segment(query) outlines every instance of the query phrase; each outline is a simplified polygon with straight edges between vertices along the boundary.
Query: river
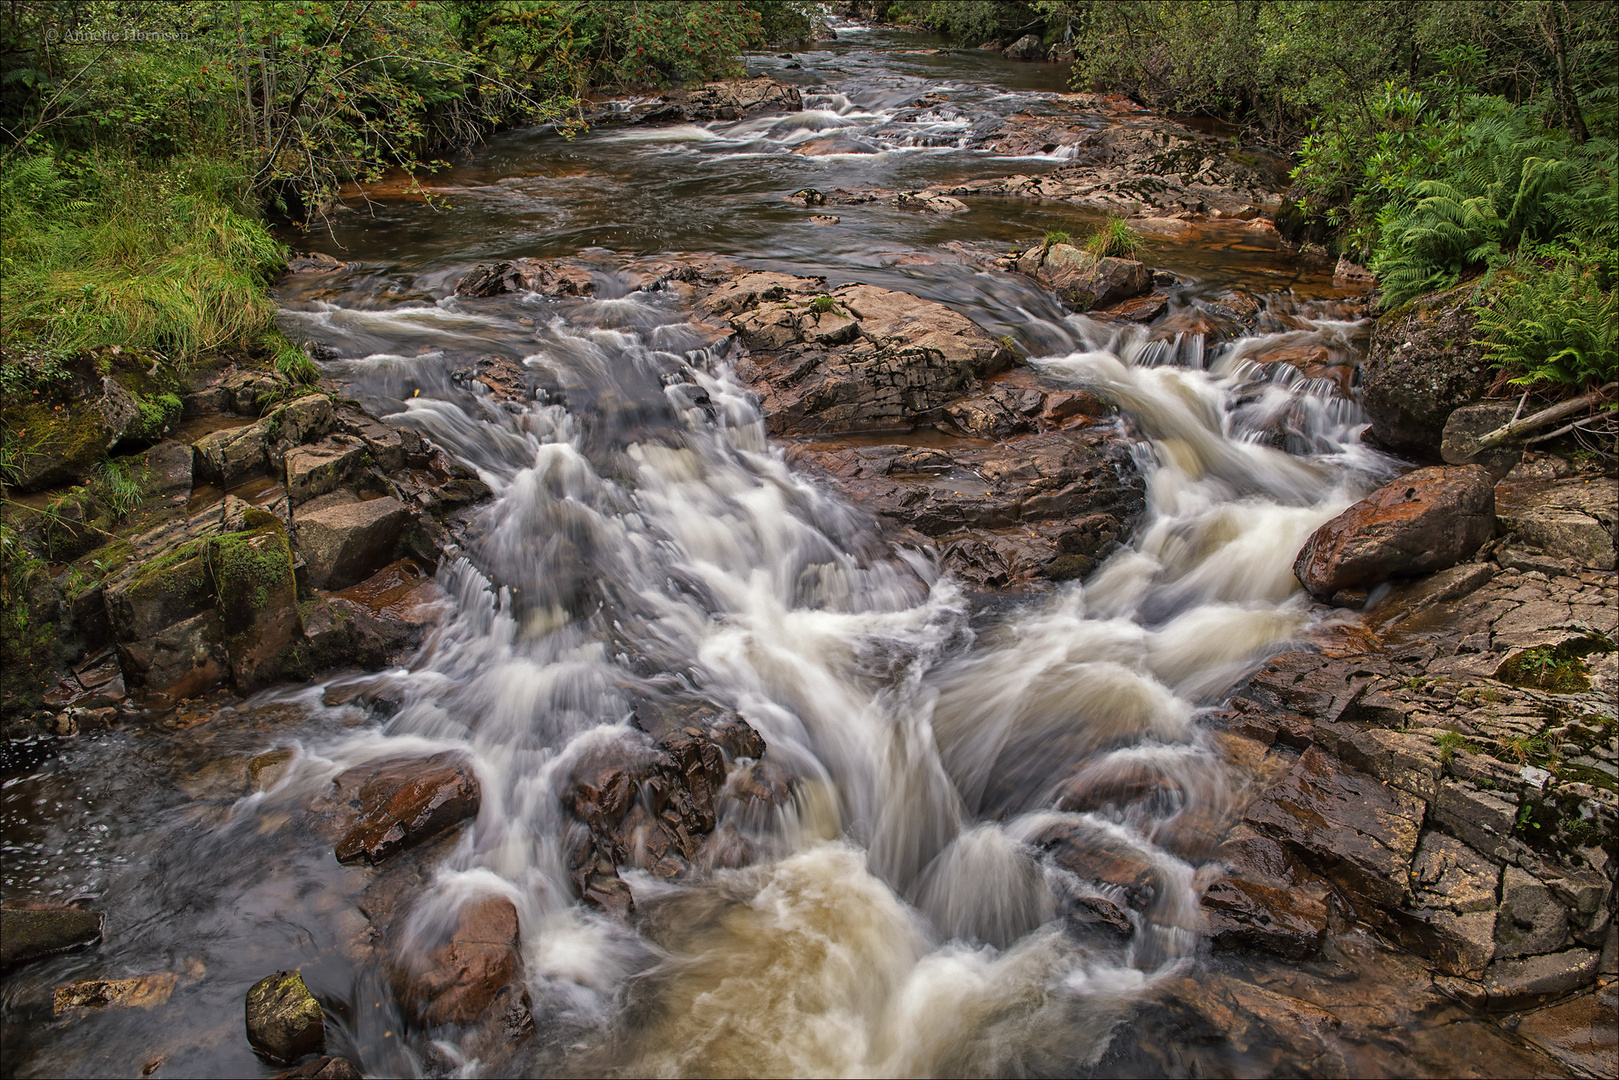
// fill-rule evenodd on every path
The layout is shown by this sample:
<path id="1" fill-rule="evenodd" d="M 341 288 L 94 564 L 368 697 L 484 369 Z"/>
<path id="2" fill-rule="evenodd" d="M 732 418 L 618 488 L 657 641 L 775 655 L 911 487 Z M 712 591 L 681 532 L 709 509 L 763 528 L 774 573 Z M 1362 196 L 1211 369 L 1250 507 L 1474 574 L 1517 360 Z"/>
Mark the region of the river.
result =
<path id="1" fill-rule="evenodd" d="M 1061 157 L 1005 158 L 963 147 L 975 130 L 1064 90 L 1065 69 L 937 48 L 932 39 L 840 25 L 838 43 L 749 65 L 804 89 L 804 112 L 724 124 L 601 128 L 568 141 L 548 131 L 508 131 L 427 182 L 428 198 L 380 187 L 306 242 L 352 264 L 336 278 L 287 279 L 282 324 L 330 350 L 323 369 L 378 417 L 422 430 L 493 489 L 466 547 L 439 566 L 447 616 L 414 662 L 389 676 L 402 706 L 391 717 L 322 703 L 322 687 L 283 687 L 163 731 L 118 730 L 83 740 L 5 781 L 7 898 L 77 900 L 108 911 L 109 943 L 98 957 L 65 957 L 8 981 L 7 1073 L 268 1075 L 241 1037 L 242 993 L 266 972 L 296 966 L 331 1011 L 329 1046 L 376 1074 L 481 1073 L 476 1041 L 425 1038 L 399 1012 L 355 906 L 375 872 L 336 865 L 326 838 L 297 817 L 341 768 L 406 751 L 469 751 L 485 794 L 476 824 L 437 846 L 409 930 L 427 936 L 471 896 L 504 895 L 516 906 L 537 1035 L 509 1068 L 560 1075 L 1066 1075 L 1133 1068 L 1118 1046 L 1146 994 L 1199 964 L 1198 895 L 1211 870 L 1159 843 L 1178 819 L 1225 812 L 1239 795 L 1198 716 L 1262 658 L 1299 640 L 1327 616 L 1299 592 L 1291 563 L 1304 538 L 1400 466 L 1359 443 L 1359 408 L 1303 380 L 1264 376 L 1235 349 L 1166 355 L 1139 332 L 1068 314 L 1045 289 L 970 258 L 1100 219 L 1059 205 L 983 199 L 953 218 L 897 209 L 890 200 L 826 209 L 839 223 L 813 224 L 795 189 L 893 188 L 1052 169 Z M 1045 386 L 1086 388 L 1119 407 L 1138 441 L 1149 506 L 1132 539 L 1084 583 L 1010 597 L 973 593 L 921 550 L 890 547 L 869 516 L 789 467 L 748 394 L 672 293 L 635 291 L 617 267 L 628 255 L 727 254 L 753 267 L 878 285 L 935 300 L 1020 343 Z M 721 825 L 748 857 L 674 880 L 628 870 L 639 916 L 626 923 L 579 904 L 568 880 L 566 786 L 585 763 L 647 745 L 631 717 L 650 702 L 738 713 L 760 732 L 793 794 L 767 814 L 728 803 Z M 1327 271 L 1262 241 L 1155 241 L 1148 259 L 1176 276 L 1176 304 L 1238 286 L 1289 309 L 1293 334 L 1343 347 L 1355 334 Z M 1041 853 L 1054 830 L 1095 837 L 1151 868 L 1154 891 L 1124 936 L 1087 933 L 1073 913 L 1112 894 Z M 452 286 L 474 263 L 582 253 L 598 267 L 593 298 L 458 300 Z M 50 1022 L 41 992 L 88 973 L 183 972 L 169 1004 Z M 541 393 L 520 408 L 470 393 L 451 373 L 491 354 L 540 372 Z M 277 746 L 297 753 L 274 789 L 242 798 L 242 757 Z M 1306 450 L 1288 454 L 1258 436 L 1284 410 Z M 1073 788 L 1137 792 L 1081 811 L 1056 808 Z M 711 408 L 688 408 L 694 384 Z"/>

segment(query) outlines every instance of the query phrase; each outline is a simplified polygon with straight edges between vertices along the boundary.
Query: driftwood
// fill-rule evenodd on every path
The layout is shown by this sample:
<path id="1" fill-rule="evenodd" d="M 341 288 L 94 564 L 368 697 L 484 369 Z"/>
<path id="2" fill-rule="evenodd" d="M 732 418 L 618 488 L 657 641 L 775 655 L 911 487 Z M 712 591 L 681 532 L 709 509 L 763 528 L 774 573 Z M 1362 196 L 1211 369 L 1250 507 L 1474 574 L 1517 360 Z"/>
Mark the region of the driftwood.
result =
<path id="1" fill-rule="evenodd" d="M 1595 391 L 1577 398 L 1562 402 L 1523 418 L 1517 419 L 1480 437 L 1478 444 L 1480 450 L 1486 449 L 1519 439 L 1530 432 L 1551 423 L 1577 414 L 1606 400 L 1609 394 L 1619 387 L 1619 383 L 1609 383 Z"/>

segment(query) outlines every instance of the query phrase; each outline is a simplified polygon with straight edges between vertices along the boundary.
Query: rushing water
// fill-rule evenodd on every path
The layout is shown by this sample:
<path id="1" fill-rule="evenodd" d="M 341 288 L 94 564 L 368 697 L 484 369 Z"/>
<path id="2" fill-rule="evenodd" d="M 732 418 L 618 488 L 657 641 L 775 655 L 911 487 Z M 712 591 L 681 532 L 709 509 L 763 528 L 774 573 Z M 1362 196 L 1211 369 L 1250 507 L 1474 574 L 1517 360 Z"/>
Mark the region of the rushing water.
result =
<path id="1" fill-rule="evenodd" d="M 388 422 L 416 427 L 473 467 L 493 491 L 465 550 L 438 569 L 450 613 L 409 668 L 388 674 L 404 705 L 385 723 L 352 706 L 324 707 L 320 688 L 282 688 L 170 738 L 125 731 L 86 741 L 5 787 L 7 898 L 79 898 L 110 911 L 104 960 L 65 957 L 8 982 L 8 1070 L 125 1074 L 161 1057 L 160 1076 L 260 1070 L 239 1034 L 242 991 L 270 969 L 297 966 L 338 1015 L 331 1047 L 376 1072 L 481 1071 L 477 1045 L 407 1033 L 374 959 L 353 944 L 363 927 L 353 905 L 370 872 L 333 864 L 328 839 L 299 830 L 296 816 L 341 768 L 406 750 L 468 750 L 485 793 L 477 824 L 441 847 L 406 932 L 428 936 L 475 896 L 506 895 L 520 911 L 523 960 L 540 1032 L 524 1064 L 534 1072 L 729 1075 L 1069 1074 L 1093 1065 L 1144 989 L 1195 962 L 1199 869 L 1157 842 L 1183 815 L 1223 812 L 1235 794 L 1196 720 L 1247 668 L 1306 632 L 1313 616 L 1290 571 L 1301 541 L 1394 467 L 1358 443 L 1359 409 L 1317 384 L 1271 375 L 1246 360 L 1247 341 L 1208 357 L 1072 315 L 1028 280 L 979 270 L 940 245 L 988 249 L 1085 215 L 995 203 L 940 220 L 875 203 L 836 208 L 841 224 L 818 228 L 786 194 L 800 187 L 892 187 L 1050 167 L 961 149 L 973 131 L 1060 88 L 1061 71 L 963 55 L 939 56 L 849 27 L 837 48 L 760 64 L 806 85 L 806 112 L 726 125 L 605 129 L 570 142 L 542 133 L 508 133 L 439 182 L 441 205 L 387 197 L 340 217 L 328 247 L 355 264 L 346 275 L 287 283 L 286 327 L 335 351 L 326 369 Z M 968 594 L 923 552 L 890 549 L 867 516 L 786 466 L 752 401 L 674 295 L 632 291 L 603 249 L 595 299 L 451 299 L 450 286 L 475 261 L 573 253 L 587 246 L 637 252 L 719 251 L 761 266 L 895 287 L 950 304 L 994 333 L 1016 333 L 1047 384 L 1086 388 L 1118 405 L 1139 437 L 1149 507 L 1131 542 L 1087 581 L 1012 602 Z M 768 814 L 725 799 L 719 830 L 745 844 L 750 861 L 672 881 L 629 870 L 640 916 L 628 926 L 576 903 L 565 873 L 570 822 L 560 796 L 583 764 L 646 745 L 630 718 L 644 703 L 706 704 L 747 718 L 793 783 L 791 799 Z M 1326 285 L 1251 244 L 1220 251 L 1162 246 L 1153 259 L 1180 275 L 1185 298 L 1235 284 L 1275 292 L 1295 337 L 1348 348 Z M 1152 867 L 1157 890 L 1126 943 L 1076 932 L 1070 915 L 1095 888 L 1040 853 L 1056 831 L 1096 837 Z M 168 1007 L 45 1023 L 47 987 L 75 976 L 186 971 Z M 544 389 L 517 408 L 467 392 L 450 373 L 491 353 L 525 363 Z M 275 744 L 298 749 L 292 768 L 270 792 L 240 799 L 240 759 Z M 1129 789 L 1154 792 L 1082 812 L 1057 810 L 1062 791 Z M 1275 450 L 1260 436 L 1282 414 L 1304 454 Z"/>

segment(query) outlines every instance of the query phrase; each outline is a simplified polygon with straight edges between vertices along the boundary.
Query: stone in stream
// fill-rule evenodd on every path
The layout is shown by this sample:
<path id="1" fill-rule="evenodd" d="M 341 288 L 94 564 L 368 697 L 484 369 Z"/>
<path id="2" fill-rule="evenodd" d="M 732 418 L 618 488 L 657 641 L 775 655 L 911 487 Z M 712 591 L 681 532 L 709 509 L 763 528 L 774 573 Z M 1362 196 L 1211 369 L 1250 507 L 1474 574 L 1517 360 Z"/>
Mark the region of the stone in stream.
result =
<path id="1" fill-rule="evenodd" d="M 1033 278 L 1054 291 L 1069 305 L 1082 312 L 1108 306 L 1148 292 L 1152 286 L 1152 271 L 1139 261 L 1112 257 L 1099 258 L 1066 242 L 1029 248 L 1016 262 L 1018 271 Z"/>
<path id="2" fill-rule="evenodd" d="M 1383 486 L 1314 532 L 1301 550 L 1293 567 L 1300 582 L 1314 595 L 1328 598 L 1342 590 L 1373 587 L 1395 577 L 1420 575 L 1448 568 L 1473 554 L 1495 532 L 1494 485 L 1488 470 L 1481 466 L 1440 466 L 1416 470 Z"/>
<path id="3" fill-rule="evenodd" d="M 357 817 L 334 847 L 339 862 L 348 863 L 363 861 L 374 865 L 404 848 L 420 843 L 477 815 L 482 793 L 468 757 L 456 752 L 446 752 L 426 757 L 400 757 L 371 762 L 337 775 L 331 800 L 357 812 Z"/>
<path id="4" fill-rule="evenodd" d="M 354 1063 L 345 1058 L 322 1056 L 311 1060 L 295 1069 L 277 1074 L 276 1080 L 361 1080 L 362 1074 Z"/>
<path id="5" fill-rule="evenodd" d="M 288 1064 L 307 1054 L 320 1052 L 326 1043 L 322 1007 L 308 989 L 298 971 L 279 971 L 259 981 L 247 993 L 245 1003 L 245 1020 L 248 1039 L 255 1051 L 274 1062 Z"/>
<path id="6" fill-rule="evenodd" d="M 8 970 L 29 961 L 100 942 L 104 934 L 104 916 L 101 912 L 66 909 L 42 909 L 0 908 L 0 970 Z"/>
<path id="7" fill-rule="evenodd" d="M 407 507 L 395 497 L 387 496 L 381 498 L 340 504 L 297 516 L 299 549 L 305 561 L 309 584 L 316 588 L 342 590 L 361 582 L 393 561 L 401 535 L 412 519 Z"/>
<path id="8" fill-rule="evenodd" d="M 83 981 L 56 988 L 53 994 L 53 1011 L 55 1015 L 82 1015 L 90 1010 L 110 1007 L 152 1009 L 167 1003 L 179 982 L 179 975 L 172 973 L 162 973 L 156 975 L 112 980 L 100 979 Z"/>
<path id="9" fill-rule="evenodd" d="M 484 1015 L 501 991 L 521 975 L 518 916 L 515 906 L 506 897 L 490 896 L 463 904 L 448 937 L 426 949 L 396 947 L 391 970 L 391 984 L 402 1005 L 420 1022 L 430 1026 L 470 1024 Z"/>

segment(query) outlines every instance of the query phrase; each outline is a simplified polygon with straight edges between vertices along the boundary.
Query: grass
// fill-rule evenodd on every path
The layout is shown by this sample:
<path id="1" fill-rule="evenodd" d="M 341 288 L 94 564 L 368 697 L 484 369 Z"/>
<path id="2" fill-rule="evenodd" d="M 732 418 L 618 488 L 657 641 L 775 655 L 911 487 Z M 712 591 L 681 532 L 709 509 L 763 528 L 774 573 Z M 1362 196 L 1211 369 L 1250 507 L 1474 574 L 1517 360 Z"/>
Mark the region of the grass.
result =
<path id="1" fill-rule="evenodd" d="M 1044 250 L 1048 250 L 1052 247 L 1061 244 L 1071 244 L 1073 239 L 1068 232 L 1059 230 L 1047 231 L 1044 236 L 1042 245 Z"/>
<path id="2" fill-rule="evenodd" d="M 1111 216 L 1089 236 L 1084 245 L 1086 250 L 1098 259 L 1107 257 L 1132 258 L 1144 245 L 1142 235 L 1128 225 L 1123 217 Z"/>
<path id="3" fill-rule="evenodd" d="M 182 362 L 209 351 L 257 343 L 272 332 L 275 307 L 264 287 L 283 264 L 283 251 L 264 225 L 243 208 L 227 163 L 199 156 L 175 158 L 160 166 L 104 156 L 78 160 L 70 177 L 53 157 L 37 155 L 12 162 L 0 177 L 0 280 L 4 281 L 5 303 L 0 308 L 0 334 L 9 346 L 32 345 L 61 355 L 108 346 L 151 349 Z"/>

